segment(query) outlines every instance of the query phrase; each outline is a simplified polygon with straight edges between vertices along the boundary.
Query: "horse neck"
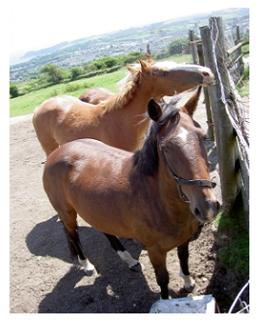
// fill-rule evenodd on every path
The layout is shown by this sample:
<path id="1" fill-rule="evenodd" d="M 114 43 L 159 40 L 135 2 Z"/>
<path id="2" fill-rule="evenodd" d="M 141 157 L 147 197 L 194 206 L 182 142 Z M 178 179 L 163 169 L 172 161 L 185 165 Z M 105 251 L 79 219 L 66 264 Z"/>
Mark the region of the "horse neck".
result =
<path id="1" fill-rule="evenodd" d="M 151 90 L 142 82 L 133 85 L 122 97 L 118 96 L 114 98 L 114 103 L 112 108 L 104 110 L 103 117 L 102 121 L 107 123 L 107 127 L 111 124 L 121 132 L 117 135 L 122 138 L 123 143 L 122 148 L 131 151 L 138 149 L 141 145 L 143 141 L 145 133 L 149 125 L 149 119 L 146 115 L 148 105 L 151 95 Z M 121 105 L 116 105 L 116 109 L 114 104 L 119 104 Z"/>
<path id="2" fill-rule="evenodd" d="M 133 81 L 125 91 L 124 93 L 118 94 L 114 100 L 113 109 L 126 109 L 127 112 L 132 115 L 143 113 L 147 110 L 148 103 L 151 98 L 152 91 L 151 86 L 142 76 L 140 72 L 135 76 Z"/>

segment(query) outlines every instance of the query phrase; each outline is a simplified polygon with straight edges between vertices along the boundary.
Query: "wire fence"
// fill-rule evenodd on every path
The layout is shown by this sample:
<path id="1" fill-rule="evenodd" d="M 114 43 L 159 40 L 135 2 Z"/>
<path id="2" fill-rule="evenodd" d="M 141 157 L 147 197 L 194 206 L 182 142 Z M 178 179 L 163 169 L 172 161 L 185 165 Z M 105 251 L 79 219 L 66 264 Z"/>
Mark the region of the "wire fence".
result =
<path id="1" fill-rule="evenodd" d="M 249 294 L 249 279 L 245 285 L 244 285 L 235 298 L 228 312 L 229 313 L 250 313 Z"/>

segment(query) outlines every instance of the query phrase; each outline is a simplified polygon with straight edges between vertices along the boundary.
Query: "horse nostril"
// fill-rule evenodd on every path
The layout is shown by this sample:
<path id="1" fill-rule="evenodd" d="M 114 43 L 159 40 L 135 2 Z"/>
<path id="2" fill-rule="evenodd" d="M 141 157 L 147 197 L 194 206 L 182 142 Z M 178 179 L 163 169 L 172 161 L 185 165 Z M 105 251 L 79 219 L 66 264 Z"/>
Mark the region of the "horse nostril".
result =
<path id="1" fill-rule="evenodd" d="M 217 200 L 216 204 L 216 208 L 218 212 L 219 211 L 221 206 L 219 202 Z"/>
<path id="2" fill-rule="evenodd" d="M 199 216 L 200 214 L 200 212 L 198 208 L 195 208 L 194 212 L 196 216 Z"/>
<path id="3" fill-rule="evenodd" d="M 210 74 L 208 72 L 204 71 L 203 73 L 202 71 L 202 75 L 208 77 L 206 76 L 210 76 Z"/>

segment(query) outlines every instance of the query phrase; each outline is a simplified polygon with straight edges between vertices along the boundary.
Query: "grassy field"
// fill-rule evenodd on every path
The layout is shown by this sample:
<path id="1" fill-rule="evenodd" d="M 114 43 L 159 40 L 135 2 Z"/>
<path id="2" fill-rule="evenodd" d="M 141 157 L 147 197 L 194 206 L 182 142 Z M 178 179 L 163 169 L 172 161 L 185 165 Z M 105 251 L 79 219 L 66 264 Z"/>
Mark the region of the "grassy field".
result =
<path id="1" fill-rule="evenodd" d="M 116 83 L 125 76 L 126 72 L 125 67 L 115 72 L 109 74 L 105 74 L 86 79 L 71 82 L 64 84 L 59 84 L 35 91 L 29 93 L 25 95 L 14 98 L 10 100 L 10 116 L 15 116 L 28 114 L 33 112 L 34 109 L 45 100 L 51 97 L 58 95 L 64 95 L 62 94 L 71 95 L 78 97 L 86 88 L 97 87 L 102 87 L 107 88 L 113 91 L 117 90 L 116 89 Z"/>
<path id="2" fill-rule="evenodd" d="M 14 116 L 25 115 L 33 112 L 33 110 L 45 100 L 51 97 L 58 95 L 64 95 L 62 94 L 71 95 L 77 97 L 87 88 L 98 87 L 103 87 L 115 92 L 117 89 L 117 82 L 125 76 L 127 71 L 126 68 L 122 68 L 119 70 L 111 73 L 100 75 L 93 77 L 70 82 L 65 84 L 59 84 L 35 91 L 29 93 L 15 98 L 10 99 L 10 116 L 13 117 Z M 175 61 L 179 63 L 186 62 L 191 62 L 191 55 L 180 55 L 178 56 L 171 56 L 162 60 L 170 60 Z"/>

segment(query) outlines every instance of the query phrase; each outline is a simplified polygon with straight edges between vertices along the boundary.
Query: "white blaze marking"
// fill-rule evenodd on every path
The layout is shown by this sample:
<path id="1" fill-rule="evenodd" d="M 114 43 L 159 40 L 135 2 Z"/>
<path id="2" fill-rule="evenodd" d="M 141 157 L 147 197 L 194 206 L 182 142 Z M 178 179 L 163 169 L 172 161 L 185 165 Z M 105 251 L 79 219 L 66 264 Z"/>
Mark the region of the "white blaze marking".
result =
<path id="1" fill-rule="evenodd" d="M 188 141 L 187 140 L 188 135 L 188 131 L 184 128 L 180 128 L 179 132 L 177 136 L 178 137 L 184 142 Z"/>
<path id="2" fill-rule="evenodd" d="M 130 268 L 138 264 L 139 262 L 133 258 L 129 252 L 127 251 L 117 251 L 117 253 L 123 261 L 127 263 L 129 267 Z"/>

